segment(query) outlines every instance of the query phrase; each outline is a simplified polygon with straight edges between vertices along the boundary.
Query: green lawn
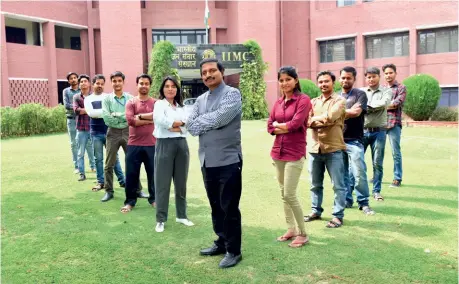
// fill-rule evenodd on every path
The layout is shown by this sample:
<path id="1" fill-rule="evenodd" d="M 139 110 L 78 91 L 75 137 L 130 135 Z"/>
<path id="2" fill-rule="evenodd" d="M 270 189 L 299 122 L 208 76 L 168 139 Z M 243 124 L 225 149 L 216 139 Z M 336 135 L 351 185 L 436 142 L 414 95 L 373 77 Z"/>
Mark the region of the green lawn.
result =
<path id="1" fill-rule="evenodd" d="M 175 207 L 171 202 L 169 219 L 164 234 L 154 232 L 155 212 L 143 198 L 130 214 L 119 213 L 125 193 L 116 187 L 115 199 L 107 203 L 101 203 L 102 192 L 94 193 L 89 191 L 95 179 L 95 173 L 88 173 L 88 180 L 79 183 L 71 165 L 68 138 L 65 134 L 6 140 L 2 141 L 2 283 L 290 283 L 457 283 L 458 205 L 458 140 L 456 128 L 404 128 L 402 141 L 404 169 L 403 187 L 395 190 L 388 187 L 392 177 L 392 161 L 389 145 L 386 151 L 384 183 L 382 193 L 385 198 L 383 203 L 371 202 L 377 215 L 365 216 L 356 208 L 346 210 L 344 227 L 337 229 L 326 229 L 325 225 L 330 216 L 333 199 L 328 176 L 326 182 L 324 220 L 306 224 L 311 240 L 309 245 L 300 249 L 293 249 L 274 240 L 286 230 L 275 172 L 269 154 L 273 139 L 265 132 L 265 121 L 243 122 L 243 142 L 244 162 L 241 206 L 243 229 L 243 260 L 237 267 L 226 270 L 217 269 L 220 257 L 199 257 L 199 249 L 210 245 L 214 237 L 212 230 L 209 208 L 202 181 L 197 154 L 197 138 L 190 138 L 191 166 L 188 187 L 188 216 L 197 226 L 189 228 L 175 223 Z M 299 193 L 305 213 L 309 212 L 310 202 L 308 174 L 305 167 L 299 186 Z"/>

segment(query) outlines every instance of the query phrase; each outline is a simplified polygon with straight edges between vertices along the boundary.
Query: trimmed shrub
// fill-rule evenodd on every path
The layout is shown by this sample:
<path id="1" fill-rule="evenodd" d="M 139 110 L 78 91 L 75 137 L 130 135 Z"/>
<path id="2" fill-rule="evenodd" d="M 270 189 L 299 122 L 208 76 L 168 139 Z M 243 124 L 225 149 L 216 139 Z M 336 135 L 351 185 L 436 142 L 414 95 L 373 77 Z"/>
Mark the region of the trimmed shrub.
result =
<path id="1" fill-rule="evenodd" d="M 17 136 L 28 136 L 32 135 L 62 132 L 67 132 L 65 109 L 63 105 L 52 108 L 47 108 L 40 104 L 21 104 L 18 108 L 4 107 L 1 108 L 1 137 L 3 138 Z"/>
<path id="2" fill-rule="evenodd" d="M 268 68 L 267 63 L 263 61 L 261 48 L 257 42 L 253 40 L 249 40 L 244 43 L 245 47 L 249 48 L 250 53 L 254 55 L 255 59 L 251 62 L 246 62 L 242 64 L 242 69 L 243 71 L 240 76 L 239 88 L 242 96 L 242 118 L 246 120 L 250 120 L 266 118 L 268 115 L 267 105 L 265 97 L 267 87 L 264 76 Z"/>
<path id="3" fill-rule="evenodd" d="M 321 95 L 321 93 L 320 89 L 314 81 L 307 79 L 299 79 L 299 81 L 301 88 L 302 92 L 306 94 L 312 99 L 317 97 Z M 335 80 L 334 87 L 334 92 L 335 92 L 339 93 L 341 90 L 341 86 L 339 82 Z"/>
<path id="4" fill-rule="evenodd" d="M 403 82 L 407 89 L 407 94 L 404 106 L 404 112 L 409 116 L 416 121 L 428 120 L 432 115 L 438 104 L 441 94 L 441 89 L 437 80 L 430 75 L 424 74 L 417 74 L 407 77 Z"/>
<path id="5" fill-rule="evenodd" d="M 152 78 L 152 82 L 150 90 L 149 95 L 153 97 L 158 97 L 161 84 L 165 77 L 170 75 L 176 78 L 180 85 L 181 80 L 178 74 L 178 70 L 171 67 L 172 57 L 175 51 L 175 46 L 171 42 L 167 41 L 160 41 L 154 44 L 151 54 L 151 58 L 148 69 L 148 73 Z"/>
<path id="6" fill-rule="evenodd" d="M 300 86 L 303 93 L 307 94 L 311 99 L 315 98 L 321 95 L 321 92 L 319 88 L 316 84 L 316 83 L 311 80 L 307 79 L 299 79 Z"/>
<path id="7" fill-rule="evenodd" d="M 433 121 L 458 121 L 458 108 L 456 107 L 439 107 L 434 110 L 434 111 L 431 116 L 430 120 Z"/>
<path id="8" fill-rule="evenodd" d="M 334 84 L 334 92 L 339 93 L 341 92 L 341 86 L 339 80 L 338 82 L 338 77 Z"/>

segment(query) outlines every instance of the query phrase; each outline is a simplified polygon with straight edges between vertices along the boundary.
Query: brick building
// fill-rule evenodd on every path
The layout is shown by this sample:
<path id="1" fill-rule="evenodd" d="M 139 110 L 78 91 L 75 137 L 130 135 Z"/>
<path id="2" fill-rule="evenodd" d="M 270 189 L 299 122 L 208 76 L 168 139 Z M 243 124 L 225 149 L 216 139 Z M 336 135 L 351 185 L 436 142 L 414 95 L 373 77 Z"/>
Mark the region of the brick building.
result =
<path id="1" fill-rule="evenodd" d="M 355 66 L 358 71 L 357 85 L 363 85 L 363 71 L 366 67 L 394 63 L 398 66 L 399 80 L 416 73 L 429 73 L 438 79 L 443 90 L 441 105 L 458 105 L 458 1 L 421 1 L 339 0 L 335 1 L 265 1 L 209 1 L 210 16 L 209 43 L 241 43 L 248 39 L 254 39 L 260 43 L 265 61 L 269 63 L 269 72 L 264 76 L 268 85 L 267 100 L 270 105 L 278 95 L 276 70 L 283 65 L 293 65 L 297 67 L 302 78 L 313 78 L 319 70 L 329 69 L 336 72 L 345 65 Z M 197 44 L 205 42 L 204 10 L 206 1 L 133 1 L 119 2 L 97 1 L 53 1 L 49 2 L 31 1 L 3 1 L 1 8 L 1 89 L 2 93 L 1 106 L 17 106 L 22 103 L 40 102 L 48 106 L 55 106 L 61 101 L 60 90 L 67 86 L 65 76 L 70 71 L 92 75 L 102 73 L 108 76 L 112 71 L 121 70 L 126 74 L 126 90 L 134 92 L 136 75 L 145 70 L 148 63 L 151 48 L 157 40 L 166 39 L 176 44 Z M 202 82 L 197 78 L 188 78 L 187 82 L 197 94 L 202 91 Z M 105 90 L 110 91 L 112 87 L 108 83 Z"/>

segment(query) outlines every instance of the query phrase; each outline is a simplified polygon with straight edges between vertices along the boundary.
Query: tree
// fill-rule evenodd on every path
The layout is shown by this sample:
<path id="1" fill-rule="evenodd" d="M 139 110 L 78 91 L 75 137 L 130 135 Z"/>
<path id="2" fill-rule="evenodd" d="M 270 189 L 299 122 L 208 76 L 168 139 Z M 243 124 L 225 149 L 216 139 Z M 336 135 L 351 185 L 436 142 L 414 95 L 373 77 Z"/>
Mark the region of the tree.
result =
<path id="1" fill-rule="evenodd" d="M 154 46 L 151 53 L 151 59 L 149 63 L 148 73 L 152 78 L 152 82 L 150 90 L 149 95 L 153 97 L 159 97 L 159 90 L 163 80 L 167 76 L 174 76 L 180 84 L 180 78 L 178 74 L 178 70 L 171 67 L 172 60 L 172 56 L 175 51 L 175 46 L 171 42 L 167 41 L 158 41 Z"/>
<path id="2" fill-rule="evenodd" d="M 261 48 L 257 42 L 253 40 L 249 40 L 243 44 L 248 48 L 250 53 L 254 55 L 254 60 L 249 62 L 244 62 L 242 65 L 243 72 L 240 76 L 239 88 L 242 96 L 242 105 L 243 119 L 251 120 L 265 118 L 268 116 L 267 104 L 265 98 L 267 86 L 264 80 L 264 76 L 268 68 L 267 63 L 263 61 L 261 53 Z"/>
<path id="3" fill-rule="evenodd" d="M 430 118 L 437 106 L 441 95 L 441 89 L 437 80 L 429 74 L 415 74 L 405 79 L 402 83 L 406 86 L 407 92 L 403 110 L 406 114 L 416 121 L 428 120 Z"/>

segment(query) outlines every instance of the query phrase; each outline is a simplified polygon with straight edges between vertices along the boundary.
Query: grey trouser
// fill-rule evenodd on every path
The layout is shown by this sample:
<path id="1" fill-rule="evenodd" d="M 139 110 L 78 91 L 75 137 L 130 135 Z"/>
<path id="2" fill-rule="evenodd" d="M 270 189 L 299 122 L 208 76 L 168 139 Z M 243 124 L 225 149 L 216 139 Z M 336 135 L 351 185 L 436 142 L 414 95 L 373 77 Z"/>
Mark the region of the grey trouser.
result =
<path id="1" fill-rule="evenodd" d="M 154 174 L 156 198 L 156 218 L 157 222 L 167 222 L 171 182 L 173 178 L 175 191 L 176 217 L 182 219 L 187 219 L 186 209 L 187 205 L 186 198 L 186 188 L 189 165 L 189 150 L 187 142 L 185 138 L 162 138 L 156 140 L 155 165 Z"/>

